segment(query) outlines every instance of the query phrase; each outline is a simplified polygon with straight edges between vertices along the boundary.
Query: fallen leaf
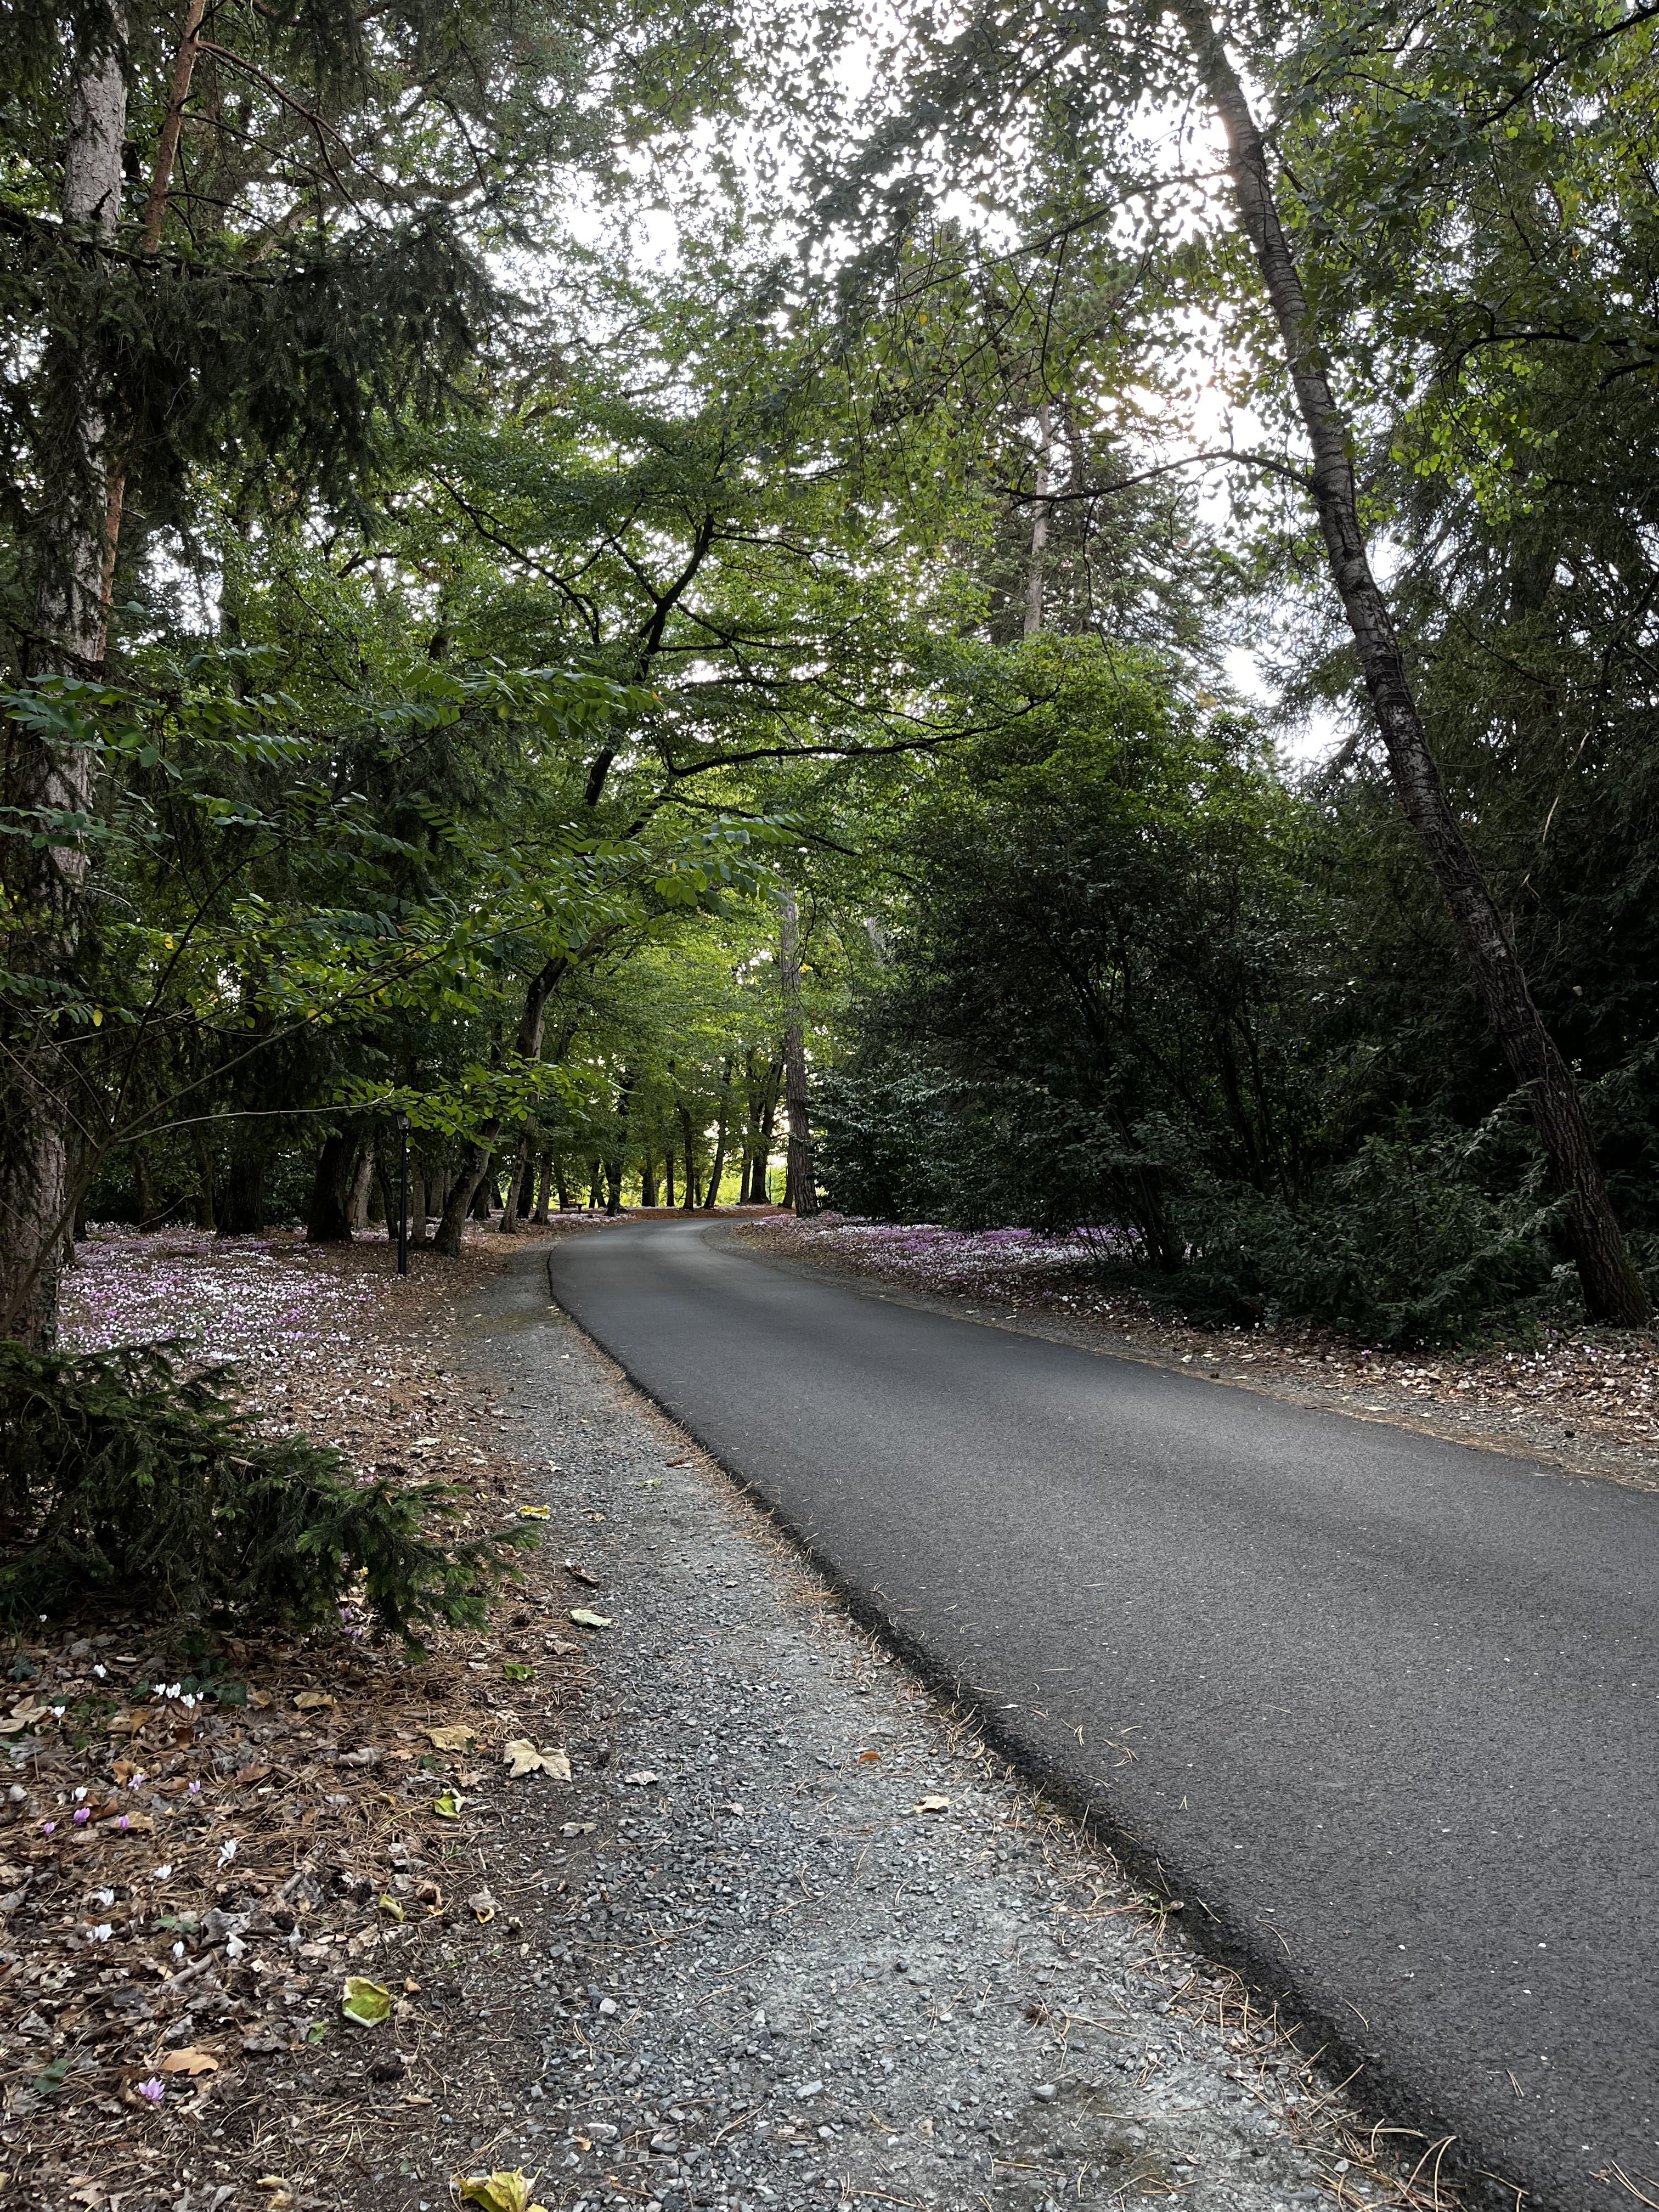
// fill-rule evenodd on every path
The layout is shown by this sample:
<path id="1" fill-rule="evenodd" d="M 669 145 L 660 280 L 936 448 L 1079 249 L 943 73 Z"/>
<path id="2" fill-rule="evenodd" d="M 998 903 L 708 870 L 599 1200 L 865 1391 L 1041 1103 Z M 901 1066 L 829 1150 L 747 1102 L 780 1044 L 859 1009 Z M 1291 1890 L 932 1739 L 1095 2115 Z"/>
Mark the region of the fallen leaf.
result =
<path id="1" fill-rule="evenodd" d="M 392 2002 L 389 1991 L 382 1986 L 362 1977 L 349 1976 L 345 1978 L 343 1987 L 341 2009 L 344 2017 L 362 2027 L 377 2027 L 389 2017 Z"/>
<path id="2" fill-rule="evenodd" d="M 428 1729 L 425 1731 L 436 1749 L 447 1752 L 465 1752 L 476 1737 L 476 1730 L 469 1725 L 462 1723 Z"/>
<path id="3" fill-rule="evenodd" d="M 866 1749 L 858 1753 L 858 1763 L 864 1764 L 878 1762 L 881 1757 L 879 1751 L 873 1749 Z"/>
<path id="4" fill-rule="evenodd" d="M 509 1660 L 503 1662 L 502 1672 L 504 1678 L 510 1681 L 522 1683 L 533 1680 L 534 1671 L 533 1666 L 521 1661 Z"/>
<path id="5" fill-rule="evenodd" d="M 929 1794 L 920 1800 L 913 1809 L 921 1813 L 939 1814 L 949 1810 L 951 1800 L 946 1796 L 937 1794 Z"/>
<path id="6" fill-rule="evenodd" d="M 266 2175 L 258 2179 L 254 2186 L 270 2194 L 269 2212 L 289 2212 L 297 2201 L 290 2185 L 283 2177 Z"/>
<path id="7" fill-rule="evenodd" d="M 530 2203 L 530 2182 L 521 2169 L 472 2177 L 456 2176 L 456 2186 L 462 2203 L 483 2208 L 483 2212 L 544 2212 L 543 2208 Z"/>
<path id="8" fill-rule="evenodd" d="M 335 1708 L 337 1701 L 331 1695 L 313 1690 L 301 1692 L 292 1700 L 295 1710 L 308 1711 Z"/>
<path id="9" fill-rule="evenodd" d="M 568 1617 L 576 1626 L 598 1629 L 609 1629 L 612 1625 L 611 1619 L 586 1608 L 579 1607 L 571 1610 Z"/>
<path id="10" fill-rule="evenodd" d="M 557 1656 L 571 1656 L 580 1654 L 583 1648 L 579 1642 L 565 1638 L 555 1637 L 545 1639 L 545 1647 Z"/>
<path id="11" fill-rule="evenodd" d="M 587 1587 L 597 1589 L 604 1587 L 603 1579 L 572 1559 L 567 1559 L 563 1563 L 566 1571 L 573 1579 Z"/>
<path id="12" fill-rule="evenodd" d="M 593 1822 L 573 1822 L 562 1823 L 560 1832 L 563 1838 L 571 1838 L 594 1832 L 597 1824 Z"/>
<path id="13" fill-rule="evenodd" d="M 168 2052 L 160 2062 L 159 2071 L 164 2074 L 183 2074 L 192 2077 L 218 2070 L 221 2063 L 216 2057 L 194 2045 Z"/>
<path id="14" fill-rule="evenodd" d="M 452 1820 L 459 1818 L 466 1800 L 453 1791 L 447 1792 L 434 1802 L 433 1809 L 441 1817 Z"/>
<path id="15" fill-rule="evenodd" d="M 244 1786 L 257 1784 L 264 1780 L 272 1771 L 269 1763 L 243 1766 L 234 1774 L 233 1780 L 236 1784 Z"/>
<path id="16" fill-rule="evenodd" d="M 559 1781 L 570 1782 L 571 1773 L 568 1753 L 563 1749 L 549 1748 L 539 1751 L 529 1739 L 514 1739 L 505 1746 L 504 1756 L 509 1766 L 509 1778 L 521 1778 L 539 1771 Z"/>
<path id="17" fill-rule="evenodd" d="M 389 1893 L 381 1893 L 377 1899 L 377 1906 L 379 1910 L 400 1923 L 405 1920 L 405 1912 L 402 1903 L 395 1897 Z"/>
<path id="18" fill-rule="evenodd" d="M 493 1919 L 498 1909 L 498 1904 L 487 1887 L 466 1899 L 468 1906 L 481 1924 L 486 1924 Z"/>
<path id="19" fill-rule="evenodd" d="M 629 1786 L 647 1787 L 658 1784 L 661 1778 L 653 1770 L 640 1770 L 623 1776 L 624 1784 Z"/>
<path id="20" fill-rule="evenodd" d="M 550 1517 L 550 1509 L 548 1505 L 521 1506 L 519 1510 L 519 1517 L 535 1520 L 545 1520 Z"/>

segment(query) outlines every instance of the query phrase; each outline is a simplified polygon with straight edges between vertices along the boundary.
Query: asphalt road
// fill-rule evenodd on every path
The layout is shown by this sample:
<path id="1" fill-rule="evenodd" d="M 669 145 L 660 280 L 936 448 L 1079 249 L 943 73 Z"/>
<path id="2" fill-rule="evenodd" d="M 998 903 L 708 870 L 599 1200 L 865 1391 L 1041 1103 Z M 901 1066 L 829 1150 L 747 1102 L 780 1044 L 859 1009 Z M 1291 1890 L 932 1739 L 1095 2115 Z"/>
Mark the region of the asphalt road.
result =
<path id="1" fill-rule="evenodd" d="M 1368 2101 L 1459 2139 L 1455 2157 L 1511 2179 L 1557 2212 L 1636 2203 L 1606 2170 L 1659 2177 L 1659 1498 L 1539 1471 L 1530 1463 L 940 1314 L 708 1246 L 698 1228 L 664 1223 L 564 1240 L 548 1263 L 554 1296 L 653 1397 L 799 1534 L 833 1574 L 937 1673 L 976 1696 L 1003 1740 L 1076 1804 L 1090 1803 L 1162 1866 L 1210 1947 L 1247 1960 L 1367 2062 Z"/>

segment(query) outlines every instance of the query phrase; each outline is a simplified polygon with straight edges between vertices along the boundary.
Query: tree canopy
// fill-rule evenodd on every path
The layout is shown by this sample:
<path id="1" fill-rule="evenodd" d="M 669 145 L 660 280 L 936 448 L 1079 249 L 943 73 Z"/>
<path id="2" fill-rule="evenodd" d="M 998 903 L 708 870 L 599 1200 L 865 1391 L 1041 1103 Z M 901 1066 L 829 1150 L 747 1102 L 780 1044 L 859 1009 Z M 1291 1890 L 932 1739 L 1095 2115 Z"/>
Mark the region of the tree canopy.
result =
<path id="1" fill-rule="evenodd" d="M 1564 1315 L 1644 1326 L 1659 1250 L 1654 391 L 1653 24 L 1598 0 L 1482 9 L 1034 8 L 1007 16 L 903 11 L 877 33 L 840 11 L 505 4 L 112 6 L 16 9 L 0 84 L 0 700 L 8 755 L 0 828 L 0 1280 L 8 1334 L 50 1348 L 58 1273 L 88 1214 L 349 1238 L 392 1207 L 398 1116 L 410 1122 L 416 1240 L 454 1254 L 469 1213 L 775 1200 L 963 1224 L 1079 1228 L 1156 1293 L 1246 1319 L 1285 1311 L 1405 1341 Z"/>

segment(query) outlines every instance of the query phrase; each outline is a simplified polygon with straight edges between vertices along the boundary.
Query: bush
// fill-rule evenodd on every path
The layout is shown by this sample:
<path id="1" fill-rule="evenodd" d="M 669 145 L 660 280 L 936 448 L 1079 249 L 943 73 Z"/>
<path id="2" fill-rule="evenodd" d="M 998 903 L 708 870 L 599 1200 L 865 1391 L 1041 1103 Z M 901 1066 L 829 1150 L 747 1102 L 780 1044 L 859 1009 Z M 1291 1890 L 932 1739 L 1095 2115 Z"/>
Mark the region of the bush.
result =
<path id="1" fill-rule="evenodd" d="M 14 1621 L 63 1610 L 100 1591 L 137 1610 L 217 1625 L 313 1626 L 334 1621 L 345 1589 L 378 1624 L 414 1644 L 419 1625 L 476 1625 L 489 1592 L 510 1568 L 506 1552 L 536 1540 L 535 1531 L 516 1527 L 444 1545 L 432 1529 L 456 1515 L 454 1494 L 443 1486 L 356 1480 L 339 1453 L 302 1437 L 268 1438 L 235 1398 L 226 1370 L 181 1375 L 162 1347 L 141 1346 L 82 1355 L 39 1352 L 0 1341 L 0 1465 L 3 1465 L 5 1524 L 0 1528 L 0 1619 Z"/>
<path id="2" fill-rule="evenodd" d="M 1292 1317 L 1328 1323 L 1385 1346 L 1445 1341 L 1550 1318 L 1568 1322 L 1583 1318 L 1576 1280 L 1557 1252 L 1564 1204 L 1540 1194 L 1539 1167 L 1520 1176 L 1520 1189 L 1486 1188 L 1479 1155 L 1503 1118 L 1501 1113 L 1473 1136 L 1441 1127 L 1421 1138 L 1402 1133 L 1366 1139 L 1354 1159 L 1329 1172 L 1304 1201 L 1294 1206 L 1244 1187 L 1197 1180 L 1177 1207 L 1188 1244 L 1188 1265 L 1156 1288 L 1200 1317 L 1213 1320 Z"/>

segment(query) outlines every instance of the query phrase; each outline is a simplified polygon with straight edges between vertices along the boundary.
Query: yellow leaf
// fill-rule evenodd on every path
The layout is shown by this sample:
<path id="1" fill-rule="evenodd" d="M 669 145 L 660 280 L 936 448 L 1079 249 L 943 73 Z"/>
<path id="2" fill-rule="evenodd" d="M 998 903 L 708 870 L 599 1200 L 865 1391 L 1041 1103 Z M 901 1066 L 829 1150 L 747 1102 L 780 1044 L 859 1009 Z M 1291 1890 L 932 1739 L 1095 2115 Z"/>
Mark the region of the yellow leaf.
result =
<path id="1" fill-rule="evenodd" d="M 538 1751 L 532 1741 L 526 1738 L 509 1741 L 504 1748 L 504 1756 L 509 1768 L 509 1778 L 520 1778 L 538 1771 L 544 1772 L 556 1781 L 570 1782 L 571 1773 L 568 1753 L 564 1749 L 549 1748 Z"/>
<path id="2" fill-rule="evenodd" d="M 390 2017 L 392 1999 L 386 1988 L 362 1977 L 348 1976 L 343 1982 L 341 2008 L 343 2016 L 361 2026 L 375 2027 Z"/>
<path id="3" fill-rule="evenodd" d="M 550 1509 L 548 1505 L 521 1506 L 519 1510 L 519 1517 L 533 1520 L 545 1520 L 550 1517 Z"/>
<path id="4" fill-rule="evenodd" d="M 441 1817 L 452 1820 L 459 1818 L 466 1800 L 457 1793 L 451 1790 L 434 1802 L 433 1810 Z"/>
<path id="5" fill-rule="evenodd" d="M 323 1692 L 313 1690 L 301 1692 L 293 1700 L 295 1710 L 307 1711 L 334 1708 L 337 1701 L 333 1697 Z"/>
<path id="6" fill-rule="evenodd" d="M 464 1752 L 475 1737 L 476 1730 L 467 1724 L 453 1724 L 425 1730 L 435 1748 L 448 1752 Z"/>
<path id="7" fill-rule="evenodd" d="M 191 2077 L 219 2069 L 220 2061 L 216 2056 L 198 2048 L 192 2046 L 168 2052 L 160 2063 L 159 2071 L 164 2074 L 184 2074 Z"/>
<path id="8" fill-rule="evenodd" d="M 585 1607 L 571 1609 L 568 1618 L 574 1624 L 580 1626 L 600 1629 L 609 1629 L 612 1625 L 611 1619 Z"/>
<path id="9" fill-rule="evenodd" d="M 472 2177 L 457 2177 L 456 2185 L 462 2203 L 483 2208 L 483 2212 L 544 2212 L 544 2208 L 530 2203 L 528 2179 L 520 2169 Z"/>

